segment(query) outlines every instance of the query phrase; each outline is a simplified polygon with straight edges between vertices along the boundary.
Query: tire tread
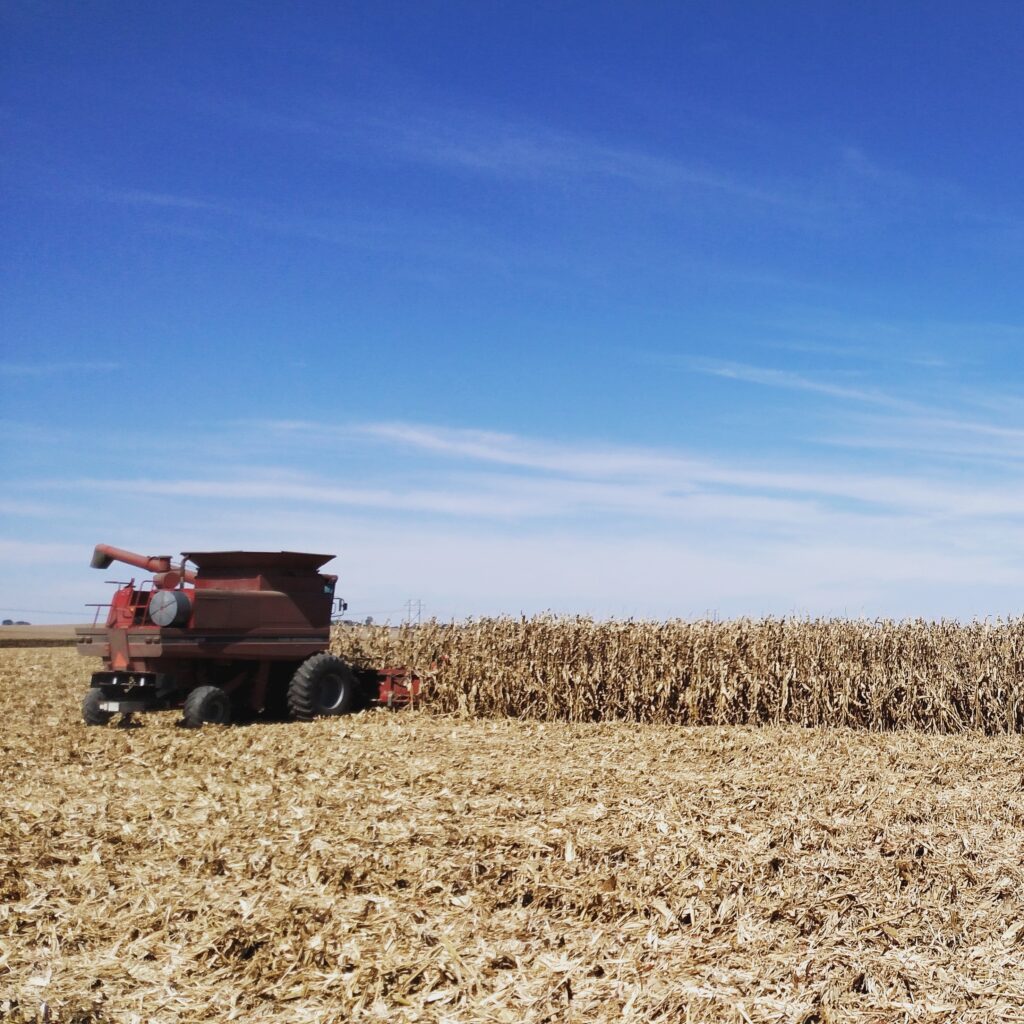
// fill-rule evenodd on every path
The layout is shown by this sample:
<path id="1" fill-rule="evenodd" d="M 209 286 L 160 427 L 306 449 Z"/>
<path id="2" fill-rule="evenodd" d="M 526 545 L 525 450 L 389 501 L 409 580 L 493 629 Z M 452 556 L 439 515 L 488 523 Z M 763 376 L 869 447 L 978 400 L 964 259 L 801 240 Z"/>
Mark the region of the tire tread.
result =
<path id="1" fill-rule="evenodd" d="M 213 720 L 205 717 L 207 703 L 214 697 L 222 697 L 228 701 L 229 713 L 227 721 L 230 721 L 230 698 L 220 687 L 209 685 L 197 687 L 189 692 L 185 700 L 183 708 L 183 717 L 186 726 L 193 728 L 201 727 L 205 723 Z"/>
<path id="2" fill-rule="evenodd" d="M 310 657 L 299 666 L 288 686 L 287 703 L 290 715 L 296 720 L 310 721 L 321 715 L 340 715 L 353 710 L 356 702 L 356 678 L 350 667 L 338 657 L 326 651 Z M 339 706 L 327 712 L 318 706 L 317 695 L 320 676 L 329 671 L 338 672 L 345 677 L 346 693 Z"/>
<path id="3" fill-rule="evenodd" d="M 97 687 L 91 687 L 86 693 L 82 702 L 82 718 L 87 726 L 106 726 L 112 719 L 115 713 L 100 709 L 99 704 L 103 698 L 102 690 Z"/>

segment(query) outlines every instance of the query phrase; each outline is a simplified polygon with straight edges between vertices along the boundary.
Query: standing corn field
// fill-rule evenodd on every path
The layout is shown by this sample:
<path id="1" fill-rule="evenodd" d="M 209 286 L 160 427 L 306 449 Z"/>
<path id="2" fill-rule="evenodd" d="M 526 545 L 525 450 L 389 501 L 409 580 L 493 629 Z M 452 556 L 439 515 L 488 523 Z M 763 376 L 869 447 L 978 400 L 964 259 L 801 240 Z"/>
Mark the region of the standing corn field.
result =
<path id="1" fill-rule="evenodd" d="M 939 733 L 974 729 L 994 733 L 1024 731 L 1024 619 L 963 624 L 954 622 L 773 619 L 687 622 L 598 621 L 581 617 L 542 616 L 533 618 L 492 618 L 463 623 L 336 631 L 331 645 L 336 652 L 358 664 L 407 664 L 423 677 L 429 702 L 439 710 L 479 716 L 511 716 L 570 721 L 624 720 L 687 724 L 789 724 L 856 727 L 877 730 L 915 728 Z"/>

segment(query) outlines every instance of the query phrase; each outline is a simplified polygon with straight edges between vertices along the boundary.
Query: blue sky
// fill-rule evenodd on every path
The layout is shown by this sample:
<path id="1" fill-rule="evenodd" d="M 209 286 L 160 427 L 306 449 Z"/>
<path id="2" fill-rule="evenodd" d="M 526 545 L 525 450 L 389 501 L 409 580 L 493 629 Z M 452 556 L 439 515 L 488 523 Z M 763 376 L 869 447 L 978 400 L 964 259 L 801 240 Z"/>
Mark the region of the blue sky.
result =
<path id="1" fill-rule="evenodd" d="M 0 604 L 5 617 L 64 622 L 108 590 L 86 564 L 97 540 L 154 553 L 221 547 L 329 550 L 354 613 L 397 619 L 410 597 L 439 617 L 546 610 L 655 617 L 776 613 L 956 617 L 1019 614 L 1024 590 L 1024 185 L 1024 12 L 1014 3 L 371 4 L 61 4 L 15 0 L 0 9 L 2 173 Z"/>

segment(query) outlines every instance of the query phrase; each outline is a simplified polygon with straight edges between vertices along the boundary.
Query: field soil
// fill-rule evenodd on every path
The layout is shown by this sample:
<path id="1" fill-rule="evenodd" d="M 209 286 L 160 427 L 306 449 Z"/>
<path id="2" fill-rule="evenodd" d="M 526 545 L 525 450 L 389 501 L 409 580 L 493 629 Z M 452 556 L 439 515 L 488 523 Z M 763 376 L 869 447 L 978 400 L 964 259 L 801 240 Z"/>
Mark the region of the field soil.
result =
<path id="1" fill-rule="evenodd" d="M 73 646 L 75 642 L 75 625 L 10 625 L 0 627 L 0 648 L 9 647 L 50 647 Z"/>
<path id="2" fill-rule="evenodd" d="M 771 727 L 542 722 L 379 711 L 342 719 L 182 730 L 173 712 L 147 716 L 139 728 L 85 728 L 78 707 L 92 665 L 68 650 L 0 650 L 0 1019 L 61 1022 L 332 1021 L 543 1022 L 636 1021 L 781 1022 L 1024 1021 L 1024 768 L 1020 736 L 936 735 Z"/>

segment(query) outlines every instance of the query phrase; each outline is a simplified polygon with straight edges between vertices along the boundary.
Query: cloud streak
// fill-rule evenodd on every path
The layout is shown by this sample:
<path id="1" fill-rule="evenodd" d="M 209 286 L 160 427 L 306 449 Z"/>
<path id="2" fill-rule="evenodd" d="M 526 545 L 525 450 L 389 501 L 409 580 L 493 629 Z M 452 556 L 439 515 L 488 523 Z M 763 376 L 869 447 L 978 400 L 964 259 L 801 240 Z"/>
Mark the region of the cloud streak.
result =
<path id="1" fill-rule="evenodd" d="M 534 125 L 468 116 L 456 111 L 445 111 L 443 116 L 391 117 L 378 116 L 368 120 L 379 139 L 387 139 L 398 153 L 413 161 L 503 178 L 536 179 L 608 179 L 626 183 L 637 188 L 658 191 L 693 189 L 715 192 L 752 204 L 805 210 L 811 205 L 806 198 L 740 179 L 717 169 L 623 146 L 609 145 L 579 135 Z"/>
<path id="2" fill-rule="evenodd" d="M 1012 463 L 1024 457 L 1024 426 L 973 417 L 959 408 L 971 404 L 969 398 L 946 395 L 942 406 L 900 396 L 878 389 L 851 386 L 790 371 L 739 363 L 690 360 L 683 365 L 690 371 L 727 380 L 784 391 L 805 393 L 835 400 L 853 407 L 864 406 L 887 410 L 889 414 L 847 419 L 856 424 L 867 426 L 867 430 L 842 432 L 834 427 L 814 440 L 820 443 L 849 447 L 912 451 L 957 457 L 980 457 Z M 997 407 L 1001 415 L 1019 413 L 1019 408 L 1011 404 L 999 405 L 989 393 L 984 404 Z M 834 414 L 831 421 L 840 421 Z"/>
<path id="3" fill-rule="evenodd" d="M 104 361 L 51 361 L 47 362 L 25 363 L 0 362 L 0 376 L 11 377 L 40 377 L 82 373 L 110 373 L 120 369 L 120 364 L 116 362 Z"/>
<path id="4" fill-rule="evenodd" d="M 822 381 L 789 371 L 738 363 L 699 361 L 693 361 L 690 365 L 695 372 L 737 381 L 794 391 L 803 391 L 843 400 L 906 410 L 914 408 L 914 404 L 877 390 L 859 388 Z"/>
<path id="5" fill-rule="evenodd" d="M 585 501 L 596 503 L 601 494 L 633 492 L 639 497 L 619 502 L 652 513 L 683 508 L 684 500 L 710 494 L 741 505 L 744 498 L 760 493 L 766 498 L 787 500 L 786 513 L 792 512 L 793 501 L 812 502 L 838 501 L 859 503 L 861 515 L 895 514 L 901 516 L 1016 516 L 1024 514 L 1024 485 L 1021 481 L 989 482 L 966 489 L 957 481 L 918 475 L 816 471 L 810 472 L 779 465 L 764 467 L 695 458 L 657 449 L 560 444 L 514 435 L 404 423 L 373 423 L 333 429 L 339 444 L 359 435 L 457 462 L 479 463 L 537 472 L 545 476 L 524 479 L 517 475 L 509 480 L 510 490 L 523 495 L 532 480 L 554 479 L 563 487 L 570 481 L 603 481 L 616 490 L 585 492 Z M 269 422 L 263 426 L 300 438 L 305 435 L 331 437 L 332 425 L 297 422 Z M 722 514 L 722 504 L 708 506 L 714 516 Z"/>
<path id="6" fill-rule="evenodd" d="M 118 188 L 101 190 L 98 195 L 106 201 L 127 206 L 189 211 L 234 212 L 231 208 L 221 203 L 213 202 L 193 197 L 161 192 L 156 192 L 140 189 Z"/>
<path id="7" fill-rule="evenodd" d="M 833 203 L 812 198 L 807 187 L 770 179 L 768 175 L 752 178 L 694 159 L 688 159 L 523 119 L 519 120 L 454 104 L 425 105 L 414 100 L 388 107 L 331 106 L 311 101 L 287 111 L 256 108 L 244 102 L 224 100 L 215 107 L 220 116 L 256 131 L 306 137 L 340 160 L 386 158 L 456 173 L 524 183 L 565 185 L 571 183 L 610 182 L 661 195 L 717 195 L 740 204 L 746 212 L 759 208 L 806 219 L 824 213 Z"/>
<path id="8" fill-rule="evenodd" d="M 412 594 L 423 596 L 432 612 L 455 615 L 551 608 L 600 614 L 756 614 L 770 612 L 971 614 L 1010 610 L 1024 578 L 1024 478 L 977 471 L 970 481 L 932 468 L 890 474 L 762 460 L 753 463 L 650 447 L 573 442 L 432 424 L 273 422 L 223 425 L 216 449 L 197 438 L 191 462 L 201 455 L 206 475 L 180 473 L 154 478 L 140 455 L 134 473 L 20 481 L 7 499 L 26 508 L 43 494 L 48 505 L 78 509 L 55 548 L 23 522 L 23 534 L 6 537 L 0 555 L 18 564 L 21 539 L 41 556 L 81 549 L 81 569 L 69 568 L 68 588 L 90 586 L 86 563 L 91 545 L 102 538 L 132 548 L 296 547 L 337 552 L 347 597 L 368 610 L 398 606 Z M 134 513 L 125 536 L 107 537 L 127 495 Z M 256 437 L 262 446 L 259 457 L 244 439 Z M 31 607 L 44 607 L 42 592 L 31 597 Z M 275 464 L 252 469 L 271 452 Z"/>

